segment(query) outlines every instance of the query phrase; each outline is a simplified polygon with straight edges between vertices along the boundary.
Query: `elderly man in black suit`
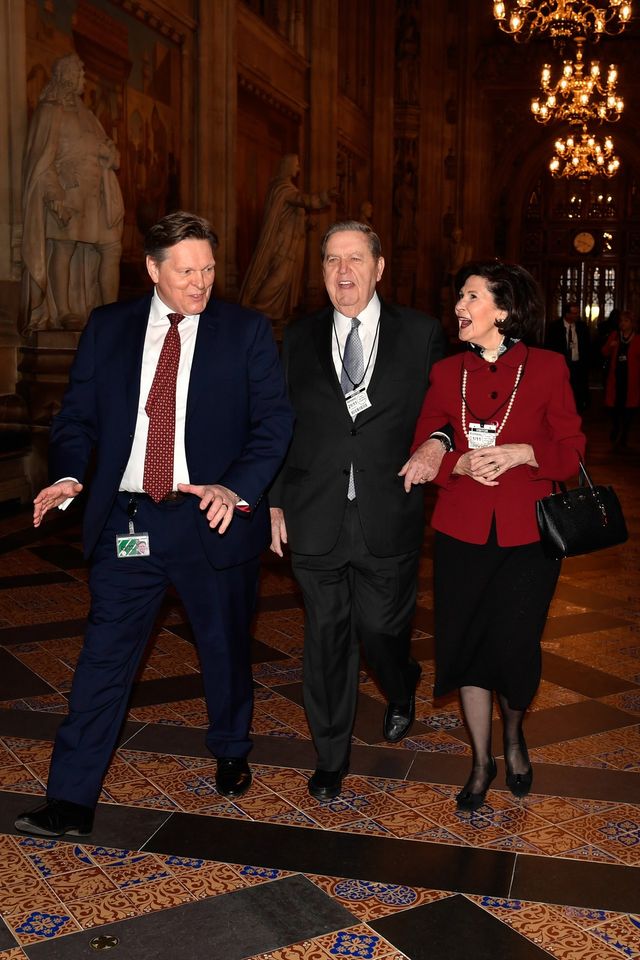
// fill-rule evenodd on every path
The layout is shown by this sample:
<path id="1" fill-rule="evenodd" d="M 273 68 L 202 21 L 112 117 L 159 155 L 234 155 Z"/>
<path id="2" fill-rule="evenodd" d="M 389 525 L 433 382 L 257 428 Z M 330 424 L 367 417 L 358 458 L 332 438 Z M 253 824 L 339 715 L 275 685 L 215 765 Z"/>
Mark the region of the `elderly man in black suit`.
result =
<path id="1" fill-rule="evenodd" d="M 411 624 L 416 602 L 418 561 L 423 538 L 424 496 L 418 484 L 433 477 L 449 441 L 446 434 L 428 444 L 422 462 L 407 463 L 414 427 L 428 383 L 431 365 L 445 354 L 441 324 L 420 312 L 383 303 L 375 291 L 384 269 L 379 239 L 369 226 L 353 220 L 333 224 L 322 241 L 324 281 L 332 306 L 288 326 L 283 345 L 283 364 L 297 424 L 287 458 L 270 494 L 273 551 L 282 556 L 282 544 L 289 542 L 294 573 L 303 593 L 306 613 L 304 655 L 304 703 L 318 757 L 317 768 L 308 784 L 310 794 L 323 801 L 338 796 L 348 765 L 358 692 L 359 644 L 388 701 L 382 730 L 387 741 L 398 742 L 407 732 L 414 718 L 414 699 L 421 668 L 410 656 Z"/>

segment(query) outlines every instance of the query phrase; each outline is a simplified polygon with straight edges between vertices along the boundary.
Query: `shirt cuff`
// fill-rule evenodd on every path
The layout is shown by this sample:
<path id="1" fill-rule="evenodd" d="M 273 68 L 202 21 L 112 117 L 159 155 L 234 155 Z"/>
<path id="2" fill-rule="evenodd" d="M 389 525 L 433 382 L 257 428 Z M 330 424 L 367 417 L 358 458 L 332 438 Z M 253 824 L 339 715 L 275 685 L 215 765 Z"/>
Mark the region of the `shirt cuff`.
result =
<path id="1" fill-rule="evenodd" d="M 70 497 L 58 505 L 58 509 L 63 511 L 66 510 L 76 497 Z M 66 480 L 70 480 L 76 483 L 80 482 L 74 477 L 63 477 L 54 482 L 62 482 Z"/>

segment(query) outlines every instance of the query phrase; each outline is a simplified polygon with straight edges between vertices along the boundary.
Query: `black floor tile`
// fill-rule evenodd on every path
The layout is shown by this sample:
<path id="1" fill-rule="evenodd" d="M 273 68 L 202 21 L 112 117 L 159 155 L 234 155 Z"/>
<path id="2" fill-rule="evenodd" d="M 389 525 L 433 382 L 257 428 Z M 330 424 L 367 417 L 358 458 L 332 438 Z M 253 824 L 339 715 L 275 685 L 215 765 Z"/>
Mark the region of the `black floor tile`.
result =
<path id="1" fill-rule="evenodd" d="M 8 651 L 0 648 L 0 700 L 4 701 L 54 694 L 55 690 Z"/>
<path id="2" fill-rule="evenodd" d="M 636 772 L 585 767 L 573 767 L 557 764 L 533 762 L 534 774 L 533 793 L 548 796 L 599 800 L 624 803 L 640 803 L 640 778 Z M 416 754 L 407 776 L 407 780 L 463 786 L 470 772 L 471 758 L 437 753 L 420 752 Z M 497 757 L 498 775 L 495 783 L 496 789 L 505 790 L 505 768 L 503 760 Z"/>
<path id="3" fill-rule="evenodd" d="M 235 960 L 274 950 L 294 942 L 314 938 L 357 922 L 353 916 L 304 877 L 294 876 L 257 885 L 216 897 L 101 927 L 98 933 L 117 937 L 119 942 L 113 954 L 120 960 L 174 960 L 178 957 L 188 960 Z M 63 937 L 25 949 L 26 955 L 34 960 L 80 960 L 93 953 L 88 944 L 96 934 L 95 930 Z"/>
<path id="4" fill-rule="evenodd" d="M 8 950 L 17 947 L 18 945 L 12 933 L 5 924 L 3 920 L 0 917 L 0 951 Z"/>
<path id="5" fill-rule="evenodd" d="M 86 624 L 86 618 L 63 620 L 13 627 L 0 628 L 0 646 L 9 646 L 19 644 L 40 642 L 52 639 L 70 638 L 84 635 Z"/>
<path id="6" fill-rule="evenodd" d="M 64 570 L 81 568 L 86 564 L 81 550 L 75 547 L 62 543 L 50 543 L 31 547 L 31 552 L 47 562 Z"/>
<path id="7" fill-rule="evenodd" d="M 140 850 L 145 844 L 170 816 L 170 812 L 151 809 L 100 803 L 96 811 L 93 832 L 85 839 L 88 844 L 127 849 L 134 851 Z M 16 831 L 13 825 L 18 815 L 37 806 L 45 798 L 36 796 L 2 791 L 0 795 L 0 833 L 10 834 L 18 837 L 24 835 Z M 78 838 L 63 838 L 68 842 L 79 843 Z"/>
<path id="8" fill-rule="evenodd" d="M 412 960 L 481 960 L 549 960 L 549 954 L 473 903 L 461 896 L 454 896 L 370 922 L 370 926 Z"/>
<path id="9" fill-rule="evenodd" d="M 53 741 L 58 727 L 63 719 L 63 715 L 29 710 L 5 709 L 0 709 L 0 736 Z M 117 744 L 119 747 L 144 726 L 143 722 L 127 721 L 123 727 Z"/>
<path id="10" fill-rule="evenodd" d="M 512 853 L 465 848 L 433 843 L 385 838 L 253 822 L 208 818 L 205 828 L 200 817 L 189 814 L 174 814 L 152 838 L 144 849 L 149 851 L 272 867 L 298 872 L 329 875 L 503 897 L 507 895 L 515 858 Z"/>
<path id="11" fill-rule="evenodd" d="M 433 636 L 419 638 L 413 638 L 411 645 L 411 651 L 413 658 L 419 661 L 433 660 L 435 655 L 435 641 Z"/>
<path id="12" fill-rule="evenodd" d="M 134 685 L 129 708 L 138 708 L 158 704 L 169 703 L 173 701 L 194 699 L 204 696 L 204 691 L 200 672 L 179 676 L 175 676 L 138 682 Z"/>
<path id="13" fill-rule="evenodd" d="M 0 577 L 0 590 L 10 589 L 12 590 L 27 587 L 52 585 L 59 583 L 71 582 L 75 579 L 68 574 L 61 571 L 52 571 L 48 572 L 44 572 L 20 575 Z"/>
<path id="14" fill-rule="evenodd" d="M 637 914 L 640 910 L 640 887 L 637 867 L 555 858 L 546 858 L 534 856 L 518 856 L 510 896 L 519 899 Z"/>
<path id="15" fill-rule="evenodd" d="M 251 638 L 251 663 L 259 663 L 287 659 L 288 655 L 254 638 Z M 190 643 L 195 646 L 195 640 L 191 626 L 188 622 L 177 624 L 172 624 L 164 628 L 171 632 L 181 637 Z"/>
<path id="16" fill-rule="evenodd" d="M 546 641 L 563 637 L 593 632 L 620 627 L 629 627 L 630 621 L 599 611 L 590 611 L 584 613 L 563 615 L 556 617 L 550 617 L 547 622 L 542 639 Z"/>
<path id="17" fill-rule="evenodd" d="M 289 593 L 285 594 L 277 594 L 260 597 L 258 601 L 257 608 L 258 613 L 270 612 L 293 609 L 302 609 L 303 605 L 300 594 L 294 593 Z"/>
<path id="18" fill-rule="evenodd" d="M 543 679 L 590 698 L 599 698 L 604 697 L 627 690 L 637 688 L 637 684 L 623 678 L 617 677 L 584 664 L 544 650 L 543 655 Z"/>
<path id="19" fill-rule="evenodd" d="M 603 703 L 586 700 L 576 703 L 532 712 L 527 716 L 524 727 L 528 746 L 535 747 L 585 737 L 593 734 L 634 725 L 638 723 L 638 718 L 623 711 Z"/>
<path id="20" fill-rule="evenodd" d="M 434 611 L 424 608 L 418 607 L 415 614 L 413 624 L 415 628 L 430 634 L 433 635 L 434 631 Z"/>
<path id="21" fill-rule="evenodd" d="M 589 588 L 579 586 L 575 584 L 566 582 L 562 577 L 556 588 L 555 597 L 566 602 L 585 607 L 591 610 L 606 610 L 620 605 L 619 599 L 613 596 L 599 593 Z"/>

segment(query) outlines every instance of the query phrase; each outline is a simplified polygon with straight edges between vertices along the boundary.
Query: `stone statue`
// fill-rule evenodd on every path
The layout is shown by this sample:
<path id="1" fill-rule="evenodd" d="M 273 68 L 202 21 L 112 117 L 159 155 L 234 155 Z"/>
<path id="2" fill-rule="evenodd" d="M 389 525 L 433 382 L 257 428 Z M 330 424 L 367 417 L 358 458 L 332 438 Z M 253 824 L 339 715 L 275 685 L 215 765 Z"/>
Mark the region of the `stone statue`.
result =
<path id="1" fill-rule="evenodd" d="M 455 281 L 455 276 L 463 265 L 472 258 L 472 247 L 465 242 L 462 229 L 456 225 L 451 232 L 451 235 L 447 245 L 445 270 L 447 275 L 446 282 L 453 285 Z"/>
<path id="2" fill-rule="evenodd" d="M 358 221 L 365 224 L 368 226 L 372 227 L 373 207 L 372 200 L 366 199 L 360 204 Z"/>
<path id="3" fill-rule="evenodd" d="M 117 300 L 124 211 L 122 195 L 114 170 L 118 169 L 120 160 L 118 149 L 108 137 L 99 121 L 83 103 L 84 67 L 77 55 L 71 54 L 57 60 L 53 66 L 51 79 L 43 91 L 30 125 L 23 160 L 23 234 L 22 255 L 25 268 L 24 279 L 22 333 L 27 335 L 34 331 L 49 329 L 81 329 L 92 307 Z"/>
<path id="4" fill-rule="evenodd" d="M 298 155 L 288 154 L 282 158 L 277 176 L 270 183 L 265 201 L 262 227 L 256 248 L 241 287 L 239 299 L 242 304 L 260 310 L 273 319 L 286 319 L 298 303 L 304 262 L 305 244 L 306 213 L 312 210 L 323 210 L 338 196 L 334 191 L 323 191 L 317 194 L 304 194 L 297 187 L 294 181 L 300 170 Z"/>

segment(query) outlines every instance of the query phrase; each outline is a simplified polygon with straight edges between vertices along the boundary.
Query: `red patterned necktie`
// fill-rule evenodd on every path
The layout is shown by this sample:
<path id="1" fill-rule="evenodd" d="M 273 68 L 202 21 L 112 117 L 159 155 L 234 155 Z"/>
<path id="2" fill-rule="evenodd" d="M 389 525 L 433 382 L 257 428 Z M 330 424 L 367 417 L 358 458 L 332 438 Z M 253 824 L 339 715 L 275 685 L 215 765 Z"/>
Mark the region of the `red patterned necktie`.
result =
<path id="1" fill-rule="evenodd" d="M 144 467 L 143 488 L 155 502 L 161 501 L 173 488 L 176 390 L 176 385 L 181 346 L 178 324 L 184 319 L 183 315 L 173 313 L 168 315 L 170 327 L 165 336 L 151 388 L 146 403 L 145 410 L 149 418 L 149 424 Z"/>

